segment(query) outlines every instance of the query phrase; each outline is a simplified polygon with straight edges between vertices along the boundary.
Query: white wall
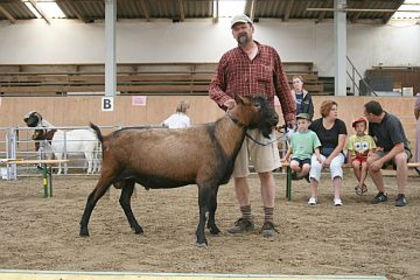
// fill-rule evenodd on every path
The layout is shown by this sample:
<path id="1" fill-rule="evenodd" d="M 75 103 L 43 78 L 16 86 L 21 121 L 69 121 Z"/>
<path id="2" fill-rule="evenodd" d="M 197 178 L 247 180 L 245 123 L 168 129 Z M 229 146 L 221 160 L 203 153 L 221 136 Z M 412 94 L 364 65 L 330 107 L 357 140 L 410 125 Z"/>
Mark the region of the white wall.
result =
<path id="1" fill-rule="evenodd" d="M 208 20 L 197 20 L 180 23 L 174 23 L 167 21 L 152 22 L 132 21 L 121 21 L 117 23 L 117 61 L 122 63 L 137 62 L 217 62 L 225 51 L 236 45 L 231 35 L 228 21 L 222 19 L 217 25 Z M 33 20 L 31 21 L 19 21 L 15 24 L 11 24 L 7 21 L 0 21 L 0 64 L 84 63 L 104 63 L 104 23 L 87 24 L 71 20 L 53 20 L 51 25 L 47 25 L 43 20 Z M 362 73 L 371 66 L 380 64 L 395 66 L 420 65 L 420 25 L 399 26 L 395 24 L 380 25 L 374 24 L 348 24 L 348 54 Z M 262 19 L 256 26 L 255 40 L 272 45 L 278 50 L 283 61 L 313 61 L 322 76 L 334 76 L 333 22 L 328 22 L 317 24 L 311 21 L 285 23 L 280 21 Z"/>

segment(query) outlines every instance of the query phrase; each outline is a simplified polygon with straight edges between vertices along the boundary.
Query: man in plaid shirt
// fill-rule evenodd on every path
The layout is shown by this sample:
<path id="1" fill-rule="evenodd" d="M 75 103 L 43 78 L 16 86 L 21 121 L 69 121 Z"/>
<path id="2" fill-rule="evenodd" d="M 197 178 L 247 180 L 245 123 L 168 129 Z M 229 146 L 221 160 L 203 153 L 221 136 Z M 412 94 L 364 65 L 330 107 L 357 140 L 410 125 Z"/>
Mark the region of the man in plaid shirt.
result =
<path id="1" fill-rule="evenodd" d="M 279 55 L 274 48 L 253 40 L 253 35 L 255 28 L 250 18 L 245 15 L 237 15 L 232 19 L 231 28 L 233 36 L 238 43 L 237 47 L 225 53 L 220 60 L 209 89 L 209 96 L 224 110 L 230 109 L 237 105 L 234 98 L 238 95 L 242 96 L 263 95 L 268 99 L 272 106 L 274 106 L 274 95 L 277 95 L 280 101 L 284 118 L 289 125 L 293 126 L 295 117 L 296 105 L 290 90 L 287 78 L 283 69 Z M 242 215 L 227 232 L 234 233 L 240 233 L 253 230 L 254 224 L 251 213 L 251 207 L 249 197 L 249 187 L 246 179 L 249 174 L 248 163 L 249 158 L 253 159 L 254 166 L 260 178 L 265 217 L 261 232 L 264 237 L 272 237 L 277 232 L 273 223 L 273 216 L 275 193 L 275 184 L 272 170 L 281 166 L 277 143 L 266 146 L 261 146 L 246 138 L 236 160 L 233 173 L 236 196 L 239 203 Z M 247 130 L 250 136 L 260 142 L 267 142 L 258 129 Z"/>

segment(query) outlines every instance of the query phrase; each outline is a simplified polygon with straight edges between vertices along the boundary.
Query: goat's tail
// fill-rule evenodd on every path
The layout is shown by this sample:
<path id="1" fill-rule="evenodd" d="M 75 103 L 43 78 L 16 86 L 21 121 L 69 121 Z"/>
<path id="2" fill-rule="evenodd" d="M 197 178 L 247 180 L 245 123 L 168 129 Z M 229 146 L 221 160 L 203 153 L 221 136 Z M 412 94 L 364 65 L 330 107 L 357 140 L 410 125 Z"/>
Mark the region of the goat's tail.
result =
<path id="1" fill-rule="evenodd" d="M 94 130 L 96 134 L 98 139 L 101 143 L 103 146 L 103 136 L 99 128 L 99 127 L 94 124 L 90 122 L 90 127 Z"/>

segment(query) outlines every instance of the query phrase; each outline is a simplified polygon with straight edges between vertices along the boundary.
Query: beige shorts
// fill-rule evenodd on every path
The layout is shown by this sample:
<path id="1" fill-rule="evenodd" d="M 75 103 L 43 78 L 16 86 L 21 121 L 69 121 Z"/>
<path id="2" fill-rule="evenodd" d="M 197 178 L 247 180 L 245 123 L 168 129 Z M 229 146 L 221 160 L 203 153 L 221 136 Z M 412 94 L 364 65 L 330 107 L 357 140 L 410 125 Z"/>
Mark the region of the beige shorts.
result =
<path id="1" fill-rule="evenodd" d="M 245 177 L 249 175 L 249 162 L 250 160 L 253 164 L 256 172 L 261 173 L 271 171 L 281 166 L 280 158 L 277 143 L 277 141 L 275 141 L 269 145 L 265 146 L 260 145 L 256 143 L 251 140 L 246 136 L 242 146 L 235 161 L 232 177 Z M 251 129 L 246 131 L 251 137 L 261 143 L 268 143 L 276 138 L 274 134 L 270 134 L 270 139 L 264 137 L 259 129 Z"/>

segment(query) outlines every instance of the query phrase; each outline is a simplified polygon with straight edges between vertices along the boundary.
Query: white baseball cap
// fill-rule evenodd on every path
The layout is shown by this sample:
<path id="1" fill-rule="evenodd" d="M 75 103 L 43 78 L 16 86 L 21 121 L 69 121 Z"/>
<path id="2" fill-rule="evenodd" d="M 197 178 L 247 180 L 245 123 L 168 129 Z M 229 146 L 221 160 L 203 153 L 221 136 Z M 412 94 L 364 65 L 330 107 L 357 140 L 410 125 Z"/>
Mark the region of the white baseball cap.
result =
<path id="1" fill-rule="evenodd" d="M 244 14 L 240 14 L 235 16 L 234 16 L 231 21 L 231 28 L 233 28 L 233 26 L 237 23 L 248 23 L 252 24 L 253 23 L 251 19 L 247 16 Z"/>

